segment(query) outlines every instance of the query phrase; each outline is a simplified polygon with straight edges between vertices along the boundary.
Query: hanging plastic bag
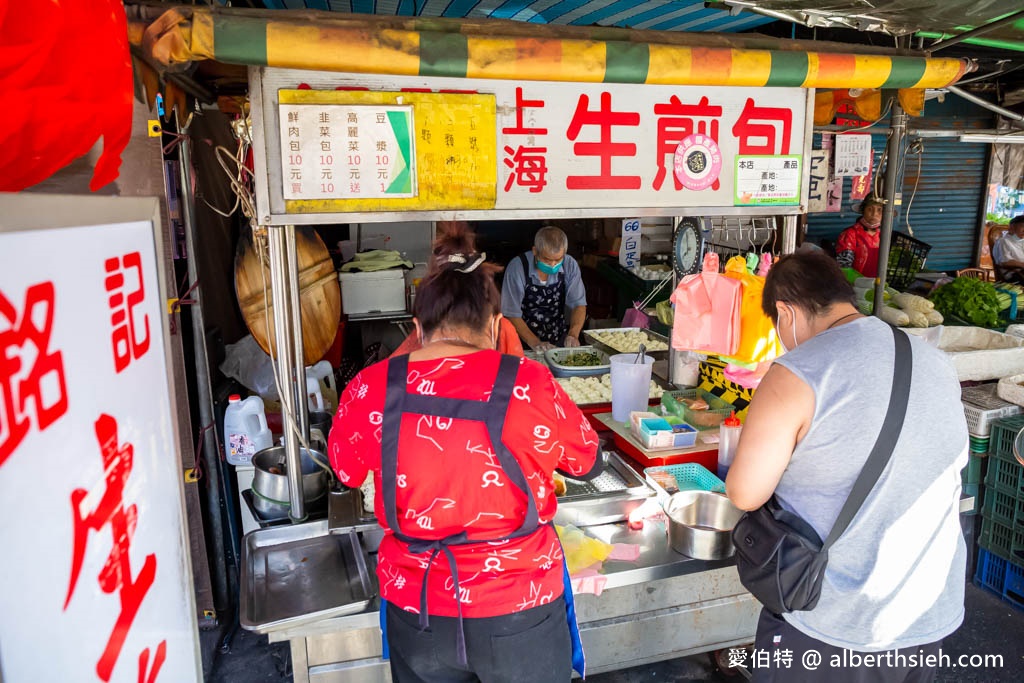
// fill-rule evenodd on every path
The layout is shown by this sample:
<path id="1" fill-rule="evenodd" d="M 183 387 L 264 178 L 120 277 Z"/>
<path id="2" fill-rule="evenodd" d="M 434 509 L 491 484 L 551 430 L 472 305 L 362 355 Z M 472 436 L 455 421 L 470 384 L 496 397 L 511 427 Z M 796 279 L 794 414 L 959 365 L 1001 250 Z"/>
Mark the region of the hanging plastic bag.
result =
<path id="1" fill-rule="evenodd" d="M 649 328 L 650 318 L 640 307 L 643 302 L 634 302 L 633 306 L 626 311 L 623 318 L 622 326 L 626 328 Z"/>

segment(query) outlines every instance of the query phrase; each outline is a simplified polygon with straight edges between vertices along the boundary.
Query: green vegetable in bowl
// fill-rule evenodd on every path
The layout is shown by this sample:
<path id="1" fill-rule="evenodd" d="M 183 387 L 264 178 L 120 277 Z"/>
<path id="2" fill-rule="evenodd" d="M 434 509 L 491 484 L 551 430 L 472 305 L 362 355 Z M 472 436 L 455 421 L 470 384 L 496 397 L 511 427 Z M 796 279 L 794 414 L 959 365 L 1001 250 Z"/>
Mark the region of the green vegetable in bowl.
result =
<path id="1" fill-rule="evenodd" d="M 1000 304 L 995 287 L 990 283 L 971 278 L 959 277 L 952 282 L 938 288 L 931 296 L 931 300 L 940 314 L 946 317 L 954 316 L 976 326 L 992 328 L 999 325 Z"/>
<path id="2" fill-rule="evenodd" d="M 565 355 L 558 364 L 569 367 L 590 367 L 602 365 L 602 360 L 598 354 L 594 352 L 575 352 Z"/>

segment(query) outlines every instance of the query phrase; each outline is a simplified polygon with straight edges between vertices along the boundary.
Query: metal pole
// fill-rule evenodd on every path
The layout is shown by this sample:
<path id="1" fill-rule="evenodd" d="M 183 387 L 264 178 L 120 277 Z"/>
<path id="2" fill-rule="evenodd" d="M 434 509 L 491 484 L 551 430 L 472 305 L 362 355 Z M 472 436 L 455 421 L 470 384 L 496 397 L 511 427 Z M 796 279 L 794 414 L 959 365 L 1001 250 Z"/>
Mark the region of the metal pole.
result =
<path id="1" fill-rule="evenodd" d="M 1024 17 L 1024 10 L 1021 10 L 994 21 L 989 22 L 978 27 L 937 42 L 928 47 L 928 52 L 934 52 L 951 46 L 966 40 L 991 31 L 1002 26 L 1016 22 Z"/>
<path id="2" fill-rule="evenodd" d="M 290 334 L 293 344 L 295 409 L 293 413 L 302 438 L 308 443 L 309 435 L 308 404 L 302 332 L 300 295 L 301 293 L 297 261 L 297 247 L 295 239 L 295 225 L 286 225 L 285 229 L 286 267 L 286 275 L 289 281 L 290 315 Z"/>
<path id="3" fill-rule="evenodd" d="M 219 467 L 220 447 L 218 441 L 213 406 L 213 395 L 210 381 L 202 303 L 202 287 L 196 287 L 191 296 L 193 301 L 189 314 L 192 325 L 195 369 L 198 398 L 198 408 L 203 440 L 202 457 L 204 473 L 207 480 L 205 490 L 213 551 L 212 574 L 216 605 L 222 606 L 230 604 L 226 561 L 227 553 L 225 545 L 223 511 L 221 497 L 222 485 Z M 194 210 L 194 195 L 191 177 L 191 156 L 190 141 L 187 137 L 179 146 L 179 172 L 182 191 L 182 218 L 184 223 L 187 261 L 187 272 L 190 284 L 197 282 L 196 244 L 197 234 Z M 187 127 L 180 132 L 188 133 Z"/>
<path id="4" fill-rule="evenodd" d="M 907 116 L 898 101 L 893 101 L 891 117 L 891 134 L 888 140 L 886 159 L 885 188 L 885 199 L 879 244 L 878 271 L 875 282 L 875 296 L 873 304 L 873 314 L 878 315 L 884 303 L 884 291 L 886 280 L 887 268 L 897 197 L 901 195 L 898 186 L 901 181 L 899 170 L 903 155 L 903 146 L 907 125 Z"/>
<path id="5" fill-rule="evenodd" d="M 988 110 L 994 112 L 1007 119 L 1012 123 L 1024 121 L 1024 116 L 1013 111 L 1006 109 L 953 85 L 945 87 L 946 90 L 956 95 Z M 972 133 L 968 130 L 961 133 L 962 134 Z"/>
<path id="6" fill-rule="evenodd" d="M 301 481 L 301 462 L 295 426 L 294 356 L 292 348 L 289 281 L 286 258 L 288 252 L 285 229 L 279 225 L 267 227 L 273 303 L 273 315 L 275 331 L 275 354 L 278 372 L 278 381 L 282 406 L 282 422 L 290 505 L 289 516 L 293 522 L 301 522 L 306 518 Z"/>

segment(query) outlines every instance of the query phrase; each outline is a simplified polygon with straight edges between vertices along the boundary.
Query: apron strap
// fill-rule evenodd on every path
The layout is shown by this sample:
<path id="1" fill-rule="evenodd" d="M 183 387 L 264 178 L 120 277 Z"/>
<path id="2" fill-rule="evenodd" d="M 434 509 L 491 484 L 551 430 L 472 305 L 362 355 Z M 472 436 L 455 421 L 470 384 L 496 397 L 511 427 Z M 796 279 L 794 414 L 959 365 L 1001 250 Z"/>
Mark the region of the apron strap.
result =
<path id="1" fill-rule="evenodd" d="M 456 560 L 450 546 L 500 541 L 532 534 L 539 528 L 539 511 L 521 465 L 502 441 L 502 435 L 521 360 L 516 356 L 502 355 L 497 374 L 489 399 L 484 401 L 427 396 L 409 393 L 407 389 L 408 356 L 404 355 L 388 360 L 387 385 L 381 437 L 381 469 L 383 506 L 387 523 L 396 539 L 408 545 L 412 554 L 431 553 L 424 573 L 420 599 L 419 625 L 422 630 L 429 627 L 428 592 L 429 573 L 435 559 L 443 551 L 451 572 L 458 616 L 457 653 L 459 665 L 468 666 L 461 604 L 461 591 Z M 422 539 L 405 534 L 399 529 L 396 498 L 397 486 L 397 461 L 401 422 L 404 412 L 425 415 L 473 420 L 485 423 L 491 443 L 502 469 L 511 482 L 526 495 L 527 511 L 521 526 L 513 533 L 497 539 L 469 539 L 466 530 L 439 540 Z"/>

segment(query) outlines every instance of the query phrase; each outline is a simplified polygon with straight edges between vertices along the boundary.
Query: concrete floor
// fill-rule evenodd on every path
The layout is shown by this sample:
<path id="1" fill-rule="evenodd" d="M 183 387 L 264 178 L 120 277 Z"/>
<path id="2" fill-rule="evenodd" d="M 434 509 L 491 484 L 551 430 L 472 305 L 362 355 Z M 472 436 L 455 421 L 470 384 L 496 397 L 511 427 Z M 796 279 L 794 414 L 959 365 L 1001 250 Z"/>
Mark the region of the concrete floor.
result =
<path id="1" fill-rule="evenodd" d="M 1024 613 L 969 583 L 966 596 L 967 611 L 964 625 L 944 642 L 944 652 L 955 659 L 959 655 L 1003 655 L 1003 666 L 997 669 L 947 670 L 939 672 L 936 681 L 940 683 L 1018 683 L 1024 679 Z M 292 681 L 288 643 L 270 644 L 266 637 L 239 630 L 233 636 L 226 651 L 221 651 L 223 631 L 201 632 L 204 678 L 209 683 L 284 683 Z M 742 681 L 742 678 L 727 678 L 712 669 L 707 655 L 699 655 L 588 677 L 589 683 L 687 683 L 695 681 Z"/>

